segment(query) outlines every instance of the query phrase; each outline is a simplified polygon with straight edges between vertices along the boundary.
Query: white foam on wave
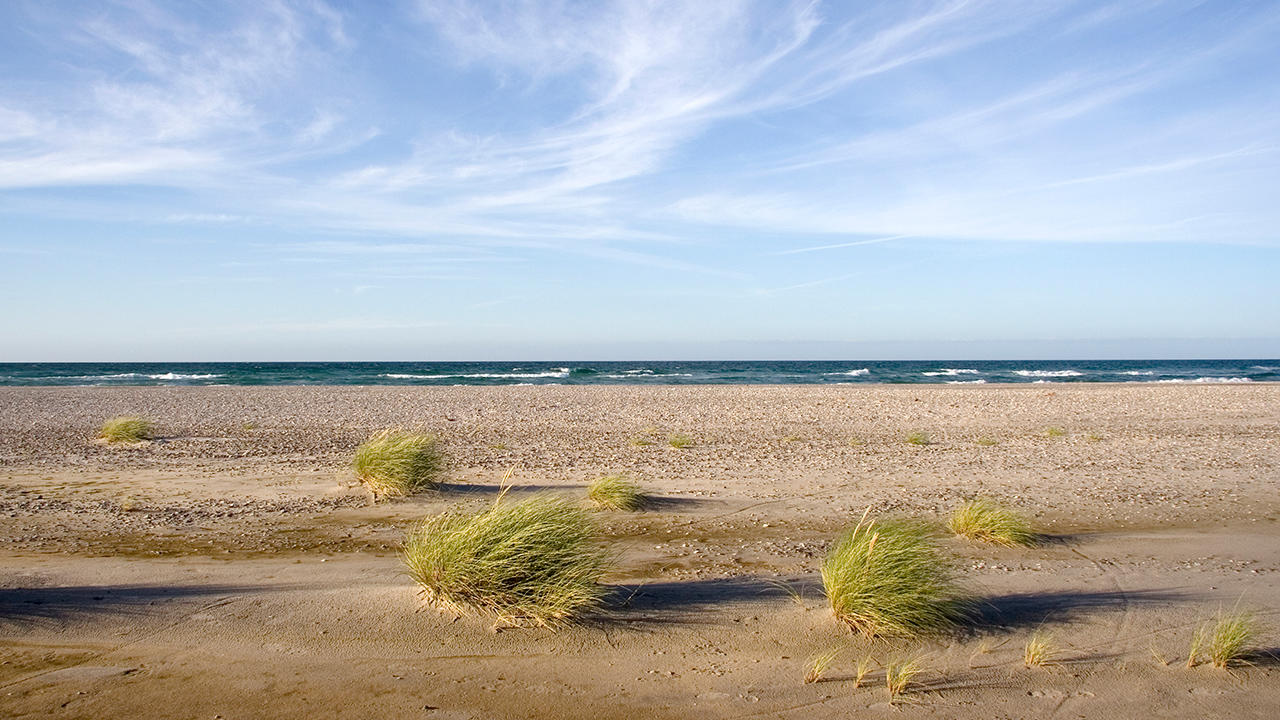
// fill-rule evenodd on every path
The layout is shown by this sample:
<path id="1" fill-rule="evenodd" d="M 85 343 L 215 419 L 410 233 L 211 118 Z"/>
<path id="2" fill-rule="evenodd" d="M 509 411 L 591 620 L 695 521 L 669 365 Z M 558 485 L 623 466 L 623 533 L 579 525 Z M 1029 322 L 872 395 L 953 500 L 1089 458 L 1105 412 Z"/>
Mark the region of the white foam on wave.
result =
<path id="1" fill-rule="evenodd" d="M 869 368 L 862 368 L 845 371 L 823 373 L 823 375 L 830 376 L 864 376 L 870 374 Z"/>
<path id="2" fill-rule="evenodd" d="M 969 374 L 981 374 L 981 370 L 965 368 L 942 368 L 936 371 L 927 371 L 922 373 L 922 375 L 929 376 L 953 376 Z"/>
<path id="3" fill-rule="evenodd" d="M 617 379 L 632 379 L 638 376 L 635 374 L 630 374 L 625 373 L 621 374 L 603 374 L 599 377 Z M 693 373 L 669 373 L 659 376 L 662 377 L 692 377 Z"/>
<path id="4" fill-rule="evenodd" d="M 954 380 L 946 381 L 946 384 L 986 384 L 988 380 L 981 378 L 973 380 Z"/>
<path id="5" fill-rule="evenodd" d="M 1080 372 L 1075 370 L 1066 369 L 1068 370 L 1015 370 L 1014 374 L 1025 377 L 1074 377 L 1084 375 Z"/>
<path id="6" fill-rule="evenodd" d="M 1275 372 L 1280 371 L 1280 367 L 1270 366 L 1255 365 L 1250 367 L 1250 369 L 1265 372 Z"/>
<path id="7" fill-rule="evenodd" d="M 1118 374 L 1129 376 L 1151 376 L 1156 373 L 1153 371 L 1140 371 L 1133 370 L 1129 371 L 1124 371 Z"/>
<path id="8" fill-rule="evenodd" d="M 1210 377 L 1206 376 L 1192 379 L 1162 379 L 1155 382 L 1160 383 L 1248 383 L 1253 381 L 1250 378 L 1244 377 Z"/>
<path id="9" fill-rule="evenodd" d="M 394 379 L 433 379 L 456 378 L 534 378 L 551 377 L 560 378 L 567 377 L 570 372 L 570 368 L 558 368 L 551 371 L 521 373 L 523 372 L 495 373 L 461 373 L 425 374 L 384 373 L 379 376 Z"/>
<path id="10" fill-rule="evenodd" d="M 169 372 L 161 374 L 150 374 L 146 376 L 151 379 L 162 380 L 209 379 L 222 376 L 221 374 L 205 373 L 186 374 Z"/>
<path id="11" fill-rule="evenodd" d="M 90 375 L 62 376 L 43 376 L 29 379 L 34 380 L 109 380 L 131 378 L 146 378 L 156 380 L 176 380 L 209 379 L 225 376 L 221 374 L 207 373 L 193 373 L 189 374 L 169 372 L 165 373 L 151 374 L 131 372 L 125 373 Z"/>

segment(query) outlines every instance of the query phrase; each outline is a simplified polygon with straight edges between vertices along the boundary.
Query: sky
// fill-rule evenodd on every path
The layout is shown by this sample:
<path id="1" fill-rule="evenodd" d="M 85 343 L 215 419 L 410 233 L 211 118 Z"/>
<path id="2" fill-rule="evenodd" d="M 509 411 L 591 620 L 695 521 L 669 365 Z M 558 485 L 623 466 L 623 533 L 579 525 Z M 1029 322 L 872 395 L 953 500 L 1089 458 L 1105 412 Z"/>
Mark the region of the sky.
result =
<path id="1" fill-rule="evenodd" d="M 937 2 L 469 2 L 458 0 L 355 2 L 10 2 L 0 3 L 0 303 L 0 361 L 1213 357 L 1280 357 L 1280 2 L 1082 2 L 949 0 Z"/>

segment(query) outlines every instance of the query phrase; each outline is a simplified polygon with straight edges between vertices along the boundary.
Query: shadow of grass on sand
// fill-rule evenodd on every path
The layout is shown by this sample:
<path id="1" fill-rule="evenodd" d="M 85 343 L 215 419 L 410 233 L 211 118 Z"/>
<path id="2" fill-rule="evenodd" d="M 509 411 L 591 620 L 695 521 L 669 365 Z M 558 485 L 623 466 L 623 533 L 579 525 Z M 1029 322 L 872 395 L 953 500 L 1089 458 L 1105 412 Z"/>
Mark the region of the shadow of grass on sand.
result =
<path id="1" fill-rule="evenodd" d="M 1168 605 L 1192 599 L 1188 594 L 1174 590 L 1088 591 L 1069 591 L 1020 592 L 977 599 L 970 607 L 963 625 L 970 632 L 988 632 L 1011 631 L 1040 626 L 1046 622 L 1063 623 L 1074 622 L 1089 614 L 1126 610 L 1141 606 Z"/>
<path id="2" fill-rule="evenodd" d="M 606 614 L 613 619 L 625 619 L 629 614 L 654 619 L 668 617 L 675 619 L 706 609 L 723 605 L 776 603 L 780 600 L 798 601 L 804 604 L 823 599 L 820 581 L 810 578 L 781 580 L 749 576 L 744 577 L 615 585 L 606 599 Z M 1047 623 L 1072 623 L 1092 614 L 1132 610 L 1138 607 L 1169 605 L 1195 598 L 1181 591 L 1151 589 L 1126 591 L 1049 591 L 1005 594 L 976 599 L 967 607 L 958 628 L 960 635 L 1013 632 L 1039 627 Z M 1261 661 L 1275 657 L 1267 651 L 1258 654 Z"/>
<path id="3" fill-rule="evenodd" d="M 0 626 L 62 623 L 86 616 L 117 615 L 142 615 L 156 613 L 159 607 L 170 603 L 186 601 L 197 606 L 215 603 L 244 594 L 258 591 L 262 588 L 245 585 L 209 585 L 187 586 L 137 585 L 116 585 L 112 586 L 85 586 L 0 589 Z"/>

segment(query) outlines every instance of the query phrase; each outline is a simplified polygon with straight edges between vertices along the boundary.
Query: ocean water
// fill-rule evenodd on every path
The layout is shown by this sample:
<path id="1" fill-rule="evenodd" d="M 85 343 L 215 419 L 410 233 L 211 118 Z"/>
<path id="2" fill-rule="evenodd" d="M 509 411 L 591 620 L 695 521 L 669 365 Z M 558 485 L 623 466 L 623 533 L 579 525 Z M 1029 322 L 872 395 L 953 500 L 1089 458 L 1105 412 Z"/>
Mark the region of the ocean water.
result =
<path id="1" fill-rule="evenodd" d="M 940 384 L 1125 382 L 1148 383 L 1239 383 L 1280 381 L 1280 360 L 948 361 L 858 361 L 464 362 L 160 363 L 0 363 L 0 386 L 136 386 L 289 385 L 616 385 L 744 384 Z"/>

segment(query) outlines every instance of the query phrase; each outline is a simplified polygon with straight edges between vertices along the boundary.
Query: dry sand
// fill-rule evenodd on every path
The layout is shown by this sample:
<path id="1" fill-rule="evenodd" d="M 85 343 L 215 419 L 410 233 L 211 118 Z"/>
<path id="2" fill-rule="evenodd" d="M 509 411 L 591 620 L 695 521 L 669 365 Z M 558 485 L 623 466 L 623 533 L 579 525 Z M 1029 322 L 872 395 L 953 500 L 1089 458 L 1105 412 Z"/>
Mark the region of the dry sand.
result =
<path id="1" fill-rule="evenodd" d="M 1136 385 L 1015 386 L 336 388 L 0 388 L 0 717 L 409 717 L 438 718 L 785 717 L 1273 717 L 1280 704 L 1280 666 L 1271 654 L 1235 671 L 1182 667 L 1192 629 L 1222 608 L 1256 608 L 1269 630 L 1262 649 L 1280 644 L 1280 385 L 1191 387 Z M 398 544 L 415 520 L 457 503 L 478 507 L 490 501 L 505 469 L 514 467 L 517 492 L 543 490 L 581 495 L 586 481 L 603 473 L 627 471 L 661 497 L 652 509 L 636 514 L 599 514 L 602 531 L 621 551 L 608 612 L 567 629 L 492 629 L 490 622 L 423 609 L 396 556 Z M 924 642 L 864 643 L 836 624 L 822 600 L 817 570 L 828 541 L 866 508 L 937 520 L 960 500 L 979 493 L 1024 508 L 1053 536 L 1047 545 L 1015 551 L 946 540 L 985 605 L 961 634 Z M 377 506 L 350 480 L 349 457 L 361 438 L 382 426 L 418 426 L 445 437 L 453 464 L 444 490 Z M 852 665 L 867 653 L 879 661 L 918 655 L 927 669 L 903 706 L 889 707 L 880 669 L 855 690 Z M 103 446 L 91 439 L 105 417 L 137 413 L 157 422 L 159 439 L 139 447 Z M 1051 631 L 1062 650 L 1057 664 L 1025 669 L 1021 648 L 1035 629 Z M 840 643 L 848 647 L 825 682 L 802 684 L 807 657 Z M 670 432 L 690 435 L 694 446 L 676 450 L 665 443 Z M 798 602 L 770 580 L 785 579 L 804 593 Z M 930 434 L 926 447 L 903 442 L 912 430 Z"/>

